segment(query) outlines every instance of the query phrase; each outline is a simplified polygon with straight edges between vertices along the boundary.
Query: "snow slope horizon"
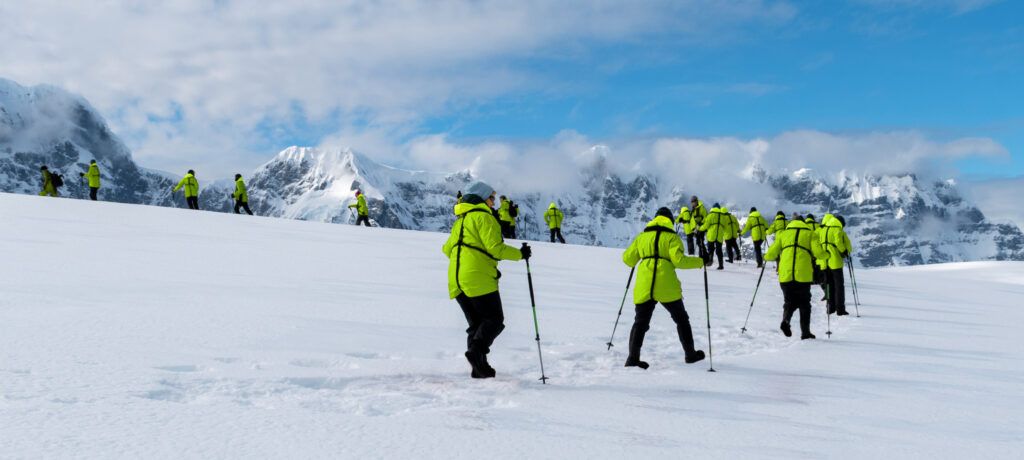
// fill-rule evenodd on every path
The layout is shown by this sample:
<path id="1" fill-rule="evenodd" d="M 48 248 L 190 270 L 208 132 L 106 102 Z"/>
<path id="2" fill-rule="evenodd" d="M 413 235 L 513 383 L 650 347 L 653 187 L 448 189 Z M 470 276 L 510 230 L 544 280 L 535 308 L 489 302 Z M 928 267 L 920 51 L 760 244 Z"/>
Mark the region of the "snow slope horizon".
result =
<path id="1" fill-rule="evenodd" d="M 463 356 L 465 319 L 446 293 L 447 260 L 438 250 L 446 235 L 137 206 L 0 194 L 0 249 L 8 261 L 0 270 L 0 324 L 9 325 L 0 338 L 0 450 L 5 456 L 170 457 L 468 457 L 466 445 L 485 445 L 499 457 L 621 458 L 678 456 L 679 452 L 701 452 L 701 457 L 1014 457 L 1022 440 L 1024 369 L 1015 327 L 1024 317 L 1016 304 L 1024 291 L 1024 262 L 986 262 L 858 271 L 863 318 L 832 318 L 833 339 L 826 340 L 822 303 L 815 302 L 813 328 L 820 340 L 807 342 L 784 338 L 777 330 L 782 297 L 769 275 L 758 294 L 747 336 L 739 334 L 758 272 L 741 263 L 709 275 L 716 374 L 706 372 L 706 362 L 687 367 L 667 314 L 657 312 L 643 353 L 653 367 L 646 372 L 621 368 L 631 315 L 624 315 L 614 349 L 604 350 L 628 271 L 615 249 L 535 243 L 532 265 L 548 384 L 541 386 L 523 264 L 503 263 L 502 294 L 508 328 L 495 344 L 491 360 L 500 374 L 494 381 L 471 380 Z M 707 351 L 700 270 L 679 271 L 697 343 Z"/>

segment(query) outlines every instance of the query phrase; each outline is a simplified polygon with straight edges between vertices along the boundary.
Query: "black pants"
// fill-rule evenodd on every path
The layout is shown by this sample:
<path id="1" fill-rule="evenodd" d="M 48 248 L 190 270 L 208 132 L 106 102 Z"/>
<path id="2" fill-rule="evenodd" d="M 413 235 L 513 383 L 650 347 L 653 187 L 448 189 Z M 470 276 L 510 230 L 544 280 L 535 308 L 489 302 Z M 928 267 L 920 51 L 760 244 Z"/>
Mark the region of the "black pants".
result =
<path id="1" fill-rule="evenodd" d="M 641 350 L 645 335 L 649 328 L 650 321 L 657 303 L 654 299 L 644 303 L 635 305 L 635 319 L 630 333 L 629 350 L 629 360 L 639 359 Z M 678 336 L 684 350 L 688 356 L 694 353 L 695 349 L 693 336 L 688 315 L 681 300 L 661 304 L 667 310 L 676 324 Z"/>
<path id="2" fill-rule="evenodd" d="M 359 214 L 357 218 L 355 225 L 358 226 L 362 223 L 364 223 L 366 227 L 371 227 L 369 220 L 368 215 L 363 215 Z"/>
<path id="3" fill-rule="evenodd" d="M 509 239 L 516 239 L 516 228 L 514 225 L 510 225 L 509 228 Z"/>
<path id="4" fill-rule="evenodd" d="M 695 232 L 690 232 L 692 233 L 686 234 L 686 238 L 687 254 L 691 256 L 695 254 Z"/>
<path id="5" fill-rule="evenodd" d="M 244 202 L 240 200 L 236 200 L 234 208 L 234 214 L 240 214 L 240 209 L 244 209 L 248 215 L 253 215 L 253 214 L 249 207 L 247 202 Z"/>
<path id="6" fill-rule="evenodd" d="M 694 234 L 696 241 L 696 245 L 702 252 L 700 256 L 705 257 L 704 250 L 705 252 L 705 237 L 706 233 L 695 229 Z"/>
<path id="7" fill-rule="evenodd" d="M 502 305 L 499 293 L 496 291 L 492 293 L 470 298 L 463 293 L 455 298 L 462 310 L 468 323 L 467 334 L 467 351 L 474 351 L 485 355 L 489 353 L 490 347 L 495 339 L 504 330 Z"/>
<path id="8" fill-rule="evenodd" d="M 99 188 L 97 187 L 90 187 L 90 190 L 89 195 L 91 200 L 93 201 L 97 201 L 98 197 L 98 192 Z"/>
<path id="9" fill-rule="evenodd" d="M 187 204 L 189 208 L 195 210 L 199 210 L 198 197 L 196 196 L 192 196 L 194 197 L 186 197 Z"/>
<path id="10" fill-rule="evenodd" d="M 826 285 L 826 292 L 828 304 L 828 309 L 829 313 L 846 312 L 845 301 L 845 286 L 843 269 L 825 269 Z"/>
<path id="11" fill-rule="evenodd" d="M 715 255 L 717 255 L 718 259 L 718 264 L 719 268 L 723 268 L 723 244 L 720 242 L 714 241 L 716 242 L 708 242 L 708 255 L 706 265 L 710 265 L 713 264 Z"/>
<path id="12" fill-rule="evenodd" d="M 550 242 L 554 243 L 557 237 L 560 243 L 565 244 L 565 241 L 561 233 L 561 229 L 557 227 L 550 229 Z"/>
<path id="13" fill-rule="evenodd" d="M 811 307 L 810 283 L 795 282 L 790 282 L 780 283 L 784 298 L 784 303 L 783 322 L 789 324 L 795 311 L 799 309 L 800 313 L 800 324 L 802 335 L 805 336 L 810 333 Z"/>
<path id="14" fill-rule="evenodd" d="M 754 249 L 757 265 L 759 268 L 763 266 L 763 262 L 762 245 L 764 241 L 753 241 Z"/>
<path id="15" fill-rule="evenodd" d="M 728 260 L 731 264 L 734 260 L 741 260 L 740 252 L 736 237 L 728 240 L 725 241 L 728 256 Z"/>
<path id="16" fill-rule="evenodd" d="M 505 239 L 513 239 L 512 232 L 512 228 L 509 222 L 503 220 L 499 220 L 500 227 L 502 236 Z"/>

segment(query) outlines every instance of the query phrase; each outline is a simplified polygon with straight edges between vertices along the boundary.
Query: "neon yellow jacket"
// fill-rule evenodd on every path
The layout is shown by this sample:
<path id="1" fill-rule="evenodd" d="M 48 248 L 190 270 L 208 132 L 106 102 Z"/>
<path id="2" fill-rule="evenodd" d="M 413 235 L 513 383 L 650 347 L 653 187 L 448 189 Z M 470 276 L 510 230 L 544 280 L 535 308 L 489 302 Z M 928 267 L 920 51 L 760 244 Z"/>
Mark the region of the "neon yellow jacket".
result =
<path id="1" fill-rule="evenodd" d="M 744 227 L 742 233 L 750 232 L 752 240 L 756 242 L 766 240 L 768 226 L 767 222 L 759 212 L 760 211 L 754 211 L 750 213 Z"/>
<path id="2" fill-rule="evenodd" d="M 547 210 L 544 214 L 544 220 L 548 225 L 550 230 L 551 229 L 561 228 L 561 225 L 564 218 L 563 212 L 559 210 L 554 202 L 552 202 Z"/>
<path id="3" fill-rule="evenodd" d="M 449 238 L 442 247 L 442 252 L 449 258 L 448 277 L 449 297 L 454 298 L 463 292 L 469 297 L 477 297 L 497 291 L 499 274 L 497 267 L 499 260 L 520 260 L 522 256 L 519 249 L 504 244 L 499 223 L 493 216 L 489 207 L 484 203 L 476 204 L 460 203 L 455 206 L 456 219 Z"/>
<path id="4" fill-rule="evenodd" d="M 184 187 L 185 198 L 194 197 L 198 197 L 199 189 L 199 185 L 197 180 L 193 174 L 186 174 L 180 182 L 174 187 L 173 191 L 175 192 Z"/>
<path id="5" fill-rule="evenodd" d="M 731 229 L 731 222 L 726 214 L 719 208 L 712 208 L 708 215 L 705 219 L 701 227 L 701 231 L 706 232 L 706 240 L 709 242 L 724 242 L 728 231 Z"/>
<path id="6" fill-rule="evenodd" d="M 236 179 L 236 189 L 232 196 L 233 196 L 236 201 L 240 201 L 244 203 L 248 203 L 248 198 L 247 189 L 245 184 L 243 178 Z"/>
<path id="7" fill-rule="evenodd" d="M 728 208 L 724 206 L 719 210 L 725 214 L 723 222 L 724 238 L 726 240 L 736 239 L 740 235 L 740 230 L 741 230 L 738 219 L 728 210 Z"/>
<path id="8" fill-rule="evenodd" d="M 511 223 L 514 219 L 511 217 L 510 210 L 510 202 L 506 199 L 501 199 L 498 212 L 499 214 L 499 219 L 502 221 Z"/>
<path id="9" fill-rule="evenodd" d="M 703 201 L 698 200 L 698 204 L 695 208 L 691 209 L 691 216 L 694 221 L 695 228 L 701 227 L 708 215 L 708 211 L 703 202 Z"/>
<path id="10" fill-rule="evenodd" d="M 682 242 L 675 230 L 671 220 L 663 216 L 656 216 L 647 226 L 641 234 L 637 236 L 623 254 L 623 261 L 627 266 L 636 267 L 636 283 L 634 289 L 634 304 L 641 304 L 653 299 L 659 302 L 672 302 L 682 298 L 681 285 L 675 273 L 675 269 L 691 269 L 702 268 L 704 263 L 703 259 L 685 255 Z"/>
<path id="11" fill-rule="evenodd" d="M 99 169 L 97 163 L 91 163 L 88 170 L 84 176 L 88 181 L 88 186 L 91 188 L 99 188 L 101 184 L 101 178 Z"/>
<path id="12" fill-rule="evenodd" d="M 357 196 L 357 202 L 349 205 L 348 208 L 356 208 L 357 212 L 359 216 L 368 216 L 368 208 L 365 197 L 365 194 L 361 194 Z"/>
<path id="13" fill-rule="evenodd" d="M 785 229 L 780 231 L 764 256 L 768 261 L 779 260 L 779 282 L 784 283 L 794 281 L 804 283 L 813 283 L 814 264 L 816 260 L 821 260 L 827 256 L 814 232 L 803 221 L 791 221 Z"/>
<path id="14" fill-rule="evenodd" d="M 812 218 L 809 217 L 804 219 L 804 221 L 812 230 L 816 232 L 821 228 L 821 224 L 816 221 Z"/>
<path id="15" fill-rule="evenodd" d="M 817 234 L 820 242 L 827 252 L 828 256 L 827 260 L 819 261 L 819 266 L 823 269 L 840 269 L 844 267 L 844 258 L 852 252 L 852 245 L 841 223 L 831 214 L 826 214 L 823 219 L 822 223 L 822 227 L 818 229 Z"/>
<path id="16" fill-rule="evenodd" d="M 770 235 L 783 230 L 787 228 L 787 223 L 786 219 L 784 215 L 777 214 L 774 219 L 772 223 L 768 228 L 767 234 Z"/>
<path id="17" fill-rule="evenodd" d="M 693 233 L 697 226 L 696 220 L 692 218 L 691 210 L 686 206 L 680 207 L 680 210 L 676 222 L 683 224 L 683 229 L 685 234 L 689 235 Z"/>

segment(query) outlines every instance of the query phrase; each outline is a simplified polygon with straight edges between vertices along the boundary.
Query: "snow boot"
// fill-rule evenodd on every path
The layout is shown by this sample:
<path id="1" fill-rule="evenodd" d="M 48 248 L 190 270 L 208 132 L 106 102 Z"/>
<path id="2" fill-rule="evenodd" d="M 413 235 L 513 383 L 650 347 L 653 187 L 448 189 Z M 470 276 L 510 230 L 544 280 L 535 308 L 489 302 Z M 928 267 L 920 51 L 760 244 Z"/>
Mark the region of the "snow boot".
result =
<path id="1" fill-rule="evenodd" d="M 836 312 L 837 316 L 845 316 L 849 314 L 847 310 L 846 311 L 845 306 L 840 306 L 837 310 Z"/>
<path id="2" fill-rule="evenodd" d="M 807 332 L 808 333 L 803 333 L 801 336 L 801 340 L 814 339 L 816 339 L 816 336 L 814 334 Z"/>
<path id="3" fill-rule="evenodd" d="M 791 337 L 792 333 L 791 328 L 789 322 L 785 321 L 783 321 L 780 326 L 780 328 L 783 333 L 786 337 Z"/>
<path id="4" fill-rule="evenodd" d="M 638 367 L 645 370 L 648 369 L 649 365 L 647 362 L 639 360 L 639 358 L 632 357 L 628 357 L 625 363 L 625 367 Z"/>
<path id="5" fill-rule="evenodd" d="M 701 361 L 705 358 L 705 353 L 701 350 L 697 350 L 692 353 L 688 353 L 685 358 L 685 362 L 688 364 L 692 364 Z"/>
<path id="6" fill-rule="evenodd" d="M 470 351 L 465 352 L 465 356 L 472 367 L 473 372 L 479 376 L 481 376 L 476 378 L 493 378 L 496 374 L 494 369 L 490 367 L 486 360 L 486 356 L 481 353 L 470 350 Z"/>

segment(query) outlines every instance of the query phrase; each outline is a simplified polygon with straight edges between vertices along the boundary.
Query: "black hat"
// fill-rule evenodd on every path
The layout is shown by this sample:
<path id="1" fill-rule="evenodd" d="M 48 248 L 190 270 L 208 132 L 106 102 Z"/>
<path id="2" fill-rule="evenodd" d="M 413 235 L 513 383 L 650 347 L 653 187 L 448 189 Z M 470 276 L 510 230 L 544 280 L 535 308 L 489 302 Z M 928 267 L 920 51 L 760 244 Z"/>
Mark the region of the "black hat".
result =
<path id="1" fill-rule="evenodd" d="M 46 170 L 49 168 L 45 165 L 42 165 L 40 169 L 41 170 Z"/>
<path id="2" fill-rule="evenodd" d="M 240 174 L 236 174 L 235 177 L 236 180 L 242 178 L 242 175 Z"/>
<path id="3" fill-rule="evenodd" d="M 785 213 L 781 210 L 776 213 L 776 216 L 781 216 L 785 217 Z"/>
<path id="4" fill-rule="evenodd" d="M 714 203 L 713 207 L 716 208 L 720 208 L 720 204 L 716 202 L 717 203 Z"/>
<path id="5" fill-rule="evenodd" d="M 657 216 L 662 216 L 668 218 L 669 220 L 673 220 L 673 217 L 670 209 L 666 207 L 662 207 L 657 210 L 656 215 Z"/>
<path id="6" fill-rule="evenodd" d="M 815 216 L 812 214 L 808 214 L 804 217 L 806 218 L 813 219 L 811 220 L 816 220 Z"/>
<path id="7" fill-rule="evenodd" d="M 191 169 L 186 172 L 189 174 L 193 174 L 193 175 L 195 174 L 193 170 L 192 171 Z"/>
<path id="8" fill-rule="evenodd" d="M 835 218 L 839 221 L 841 225 L 845 227 L 846 225 L 846 223 L 844 217 L 840 215 L 836 215 Z"/>
<path id="9" fill-rule="evenodd" d="M 756 207 L 751 207 L 750 210 L 750 212 L 755 212 L 757 211 Z"/>

